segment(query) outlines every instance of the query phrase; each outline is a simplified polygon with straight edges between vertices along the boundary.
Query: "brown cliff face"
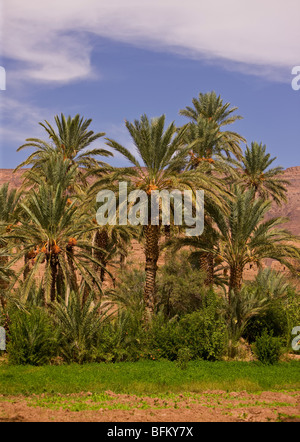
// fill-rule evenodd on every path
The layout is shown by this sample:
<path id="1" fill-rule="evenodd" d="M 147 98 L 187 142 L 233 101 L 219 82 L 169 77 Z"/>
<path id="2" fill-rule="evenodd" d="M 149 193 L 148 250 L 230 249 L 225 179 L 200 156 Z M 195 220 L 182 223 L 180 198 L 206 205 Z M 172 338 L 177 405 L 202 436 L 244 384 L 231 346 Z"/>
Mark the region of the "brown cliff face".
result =
<path id="1" fill-rule="evenodd" d="M 283 226 L 296 235 L 300 235 L 300 166 L 296 167 L 292 167 L 285 170 L 283 177 L 290 182 L 290 186 L 288 186 L 288 202 L 279 207 L 275 203 L 269 213 L 269 217 L 283 216 L 289 218 L 289 222 Z"/>
<path id="2" fill-rule="evenodd" d="M 20 170 L 14 173 L 12 169 L 0 169 L 0 186 L 8 182 L 10 183 L 11 188 L 18 188 L 21 186 L 22 182 L 22 175 L 24 172 L 24 170 Z"/>

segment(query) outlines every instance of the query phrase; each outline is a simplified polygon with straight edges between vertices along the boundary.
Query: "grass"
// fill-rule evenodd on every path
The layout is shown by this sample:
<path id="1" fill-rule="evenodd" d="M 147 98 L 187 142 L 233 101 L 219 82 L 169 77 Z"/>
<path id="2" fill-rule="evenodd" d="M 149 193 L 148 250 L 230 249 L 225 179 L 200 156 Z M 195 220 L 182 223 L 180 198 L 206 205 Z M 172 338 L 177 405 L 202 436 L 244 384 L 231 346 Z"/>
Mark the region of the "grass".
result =
<path id="1" fill-rule="evenodd" d="M 118 393 L 141 395 L 155 395 L 188 392 L 195 393 L 207 390 L 241 391 L 256 392 L 270 390 L 300 390 L 300 361 L 283 362 L 272 366 L 265 366 L 256 362 L 229 362 L 219 361 L 215 362 L 199 361 L 191 361 L 186 370 L 180 369 L 175 363 L 167 361 L 141 361 L 133 363 L 129 362 L 119 363 L 77 365 L 45 366 L 41 367 L 0 365 L 0 394 L 6 396 L 10 395 L 55 394 L 68 394 L 84 392 L 90 392 L 101 395 L 108 390 Z"/>

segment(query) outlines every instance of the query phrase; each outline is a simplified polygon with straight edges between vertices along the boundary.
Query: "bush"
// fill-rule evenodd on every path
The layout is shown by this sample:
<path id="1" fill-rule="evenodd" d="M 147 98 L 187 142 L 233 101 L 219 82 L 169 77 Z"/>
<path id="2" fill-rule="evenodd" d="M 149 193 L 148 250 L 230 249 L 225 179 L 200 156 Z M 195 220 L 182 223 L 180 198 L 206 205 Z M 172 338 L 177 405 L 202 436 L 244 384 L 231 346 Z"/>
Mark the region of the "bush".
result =
<path id="1" fill-rule="evenodd" d="M 278 362 L 282 352 L 282 347 L 280 338 L 275 337 L 271 334 L 265 329 L 261 335 L 257 338 L 255 342 L 252 346 L 254 353 L 257 357 L 260 362 L 267 365 L 272 365 Z"/>
<path id="2" fill-rule="evenodd" d="M 178 367 L 182 369 L 182 370 L 186 370 L 188 366 L 188 362 L 189 362 L 192 356 L 191 352 L 189 348 L 184 347 L 179 349 L 177 359 L 177 363 Z"/>
<path id="3" fill-rule="evenodd" d="M 168 320 L 160 313 L 156 318 L 154 318 L 150 332 L 150 340 L 149 347 L 151 350 L 151 355 L 155 353 L 153 357 L 158 358 L 162 358 L 167 359 L 172 361 L 177 359 L 178 350 L 182 346 L 181 341 L 181 337 L 178 324 L 178 320 L 175 318 Z"/>
<path id="4" fill-rule="evenodd" d="M 53 326 L 47 313 L 38 307 L 31 307 L 28 311 L 18 310 L 14 310 L 10 315 L 9 340 L 7 348 L 10 363 L 18 365 L 44 365 L 49 363 L 52 357 L 56 356 L 57 346 L 57 342 L 55 329 Z"/>
<path id="5" fill-rule="evenodd" d="M 251 343 L 255 341 L 257 336 L 260 336 L 264 330 L 266 330 L 275 337 L 279 337 L 286 338 L 288 334 L 288 319 L 286 311 L 283 304 L 282 300 L 274 300 L 261 312 L 257 315 L 251 318 L 248 323 L 244 331 L 243 336 L 247 341 Z"/>
<path id="6" fill-rule="evenodd" d="M 217 360 L 223 353 L 226 341 L 226 326 L 225 322 L 221 317 L 218 311 L 219 307 L 219 301 L 214 292 L 209 292 L 203 300 L 203 308 L 193 313 L 187 314 L 183 316 L 178 320 L 174 318 L 170 321 L 166 322 L 163 318 L 154 322 L 152 329 L 152 342 L 151 346 L 152 350 L 157 352 L 156 354 L 162 357 L 170 360 L 174 360 L 178 358 L 178 353 L 181 348 L 185 348 L 189 349 L 192 359 Z"/>
<path id="7" fill-rule="evenodd" d="M 179 327 L 180 338 L 181 344 L 189 348 L 193 359 L 201 358 L 207 360 L 218 360 L 223 353 L 226 340 L 226 326 L 224 321 L 220 318 L 215 317 L 210 308 L 204 309 L 185 316 L 180 320 Z"/>
<path id="8" fill-rule="evenodd" d="M 166 316 L 170 318 L 179 315 L 191 313 L 202 308 L 204 299 L 207 292 L 207 288 L 204 284 L 205 275 L 198 269 L 193 268 L 189 261 L 189 254 L 184 252 L 178 257 L 180 258 L 170 260 L 169 263 L 161 268 L 158 274 L 157 289 L 158 308 L 163 311 Z"/>
<path id="9" fill-rule="evenodd" d="M 147 344 L 147 340 L 145 332 L 142 327 L 142 322 L 139 315 L 135 315 L 128 311 L 123 310 L 119 308 L 117 314 L 113 317 L 109 323 L 105 324 L 102 328 L 98 338 L 97 349 L 97 361 L 113 362 L 136 361 L 144 357 L 147 353 L 146 348 Z"/>

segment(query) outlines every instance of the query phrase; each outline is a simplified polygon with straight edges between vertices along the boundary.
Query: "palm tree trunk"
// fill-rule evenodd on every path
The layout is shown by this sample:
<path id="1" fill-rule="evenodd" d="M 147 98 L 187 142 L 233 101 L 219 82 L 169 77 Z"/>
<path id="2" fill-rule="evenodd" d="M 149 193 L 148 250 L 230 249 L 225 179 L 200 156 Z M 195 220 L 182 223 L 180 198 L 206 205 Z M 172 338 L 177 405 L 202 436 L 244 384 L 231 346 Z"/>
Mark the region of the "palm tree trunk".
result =
<path id="1" fill-rule="evenodd" d="M 201 271 L 206 273 L 207 271 L 207 253 L 203 252 L 201 252 L 200 255 L 199 261 L 200 269 Z"/>
<path id="2" fill-rule="evenodd" d="M 71 282 L 71 290 L 75 291 L 76 292 L 78 291 L 78 287 L 76 274 L 76 270 L 75 270 L 73 257 L 74 253 L 74 247 L 69 245 L 68 244 L 66 248 L 67 254 L 67 258 L 68 262 L 71 272 L 70 278 Z"/>
<path id="3" fill-rule="evenodd" d="M 156 281 L 157 263 L 159 256 L 159 234 L 160 230 L 159 226 L 153 225 L 148 225 L 144 227 L 145 237 L 145 254 L 146 262 L 145 266 L 146 278 L 144 290 L 144 297 L 146 313 L 151 316 L 153 315 L 155 305 L 156 285 Z"/>
<path id="4" fill-rule="evenodd" d="M 171 238 L 171 227 L 170 225 L 166 225 L 164 226 L 165 242 L 168 242 Z"/>
<path id="5" fill-rule="evenodd" d="M 58 271 L 57 260 L 55 256 L 51 256 L 50 259 L 51 276 L 51 280 L 50 299 L 51 303 L 54 303 L 56 299 L 56 283 Z"/>
<path id="6" fill-rule="evenodd" d="M 214 256 L 212 253 L 202 252 L 200 256 L 200 270 L 204 272 L 206 276 L 204 282 L 205 286 L 210 286 L 213 284 L 214 280 Z"/>
<path id="7" fill-rule="evenodd" d="M 205 285 L 210 286 L 212 286 L 214 281 L 214 256 L 212 253 L 208 253 L 207 256 L 207 277 L 205 281 Z"/>
<path id="8" fill-rule="evenodd" d="M 125 268 L 126 262 L 126 255 L 124 254 L 120 254 L 120 260 L 119 258 L 120 268 L 123 270 Z"/>
<path id="9" fill-rule="evenodd" d="M 231 266 L 230 269 L 229 288 L 229 290 L 228 299 L 230 304 L 231 298 L 231 293 L 232 291 L 239 292 L 241 288 L 242 280 L 243 269 L 239 266 Z"/>
<path id="10" fill-rule="evenodd" d="M 95 238 L 95 245 L 105 251 L 107 248 L 109 239 L 107 230 L 104 228 L 96 231 Z M 105 277 L 105 269 L 107 264 L 105 258 L 105 253 L 97 250 L 95 252 L 95 257 L 102 265 L 102 267 L 100 267 L 100 278 L 101 282 L 103 282 Z M 97 265 L 94 266 L 97 267 Z"/>
<path id="11" fill-rule="evenodd" d="M 29 261 L 30 263 L 30 257 L 29 259 L 27 252 L 24 256 L 24 264 L 25 264 L 23 272 L 23 280 L 25 281 L 27 277 L 30 272 Z"/>
<path id="12" fill-rule="evenodd" d="M 4 314 L 6 306 L 6 301 L 4 297 L 2 295 L 1 297 L 1 292 L 7 290 L 9 283 L 4 280 L 1 277 L 0 280 L 0 300 L 3 311 Z M 8 257 L 4 256 L 1 256 L 0 259 L 0 263 L 1 267 L 5 267 L 7 265 L 8 261 Z"/>

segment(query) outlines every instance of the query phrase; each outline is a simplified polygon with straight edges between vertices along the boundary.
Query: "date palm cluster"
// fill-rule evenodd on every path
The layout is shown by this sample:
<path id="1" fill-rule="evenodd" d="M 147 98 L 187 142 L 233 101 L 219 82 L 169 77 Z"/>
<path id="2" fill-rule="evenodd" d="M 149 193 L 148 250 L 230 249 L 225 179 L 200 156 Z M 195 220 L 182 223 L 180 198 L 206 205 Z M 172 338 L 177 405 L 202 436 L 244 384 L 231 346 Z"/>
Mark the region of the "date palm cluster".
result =
<path id="1" fill-rule="evenodd" d="M 271 166 L 274 161 L 262 143 L 252 142 L 243 149 L 240 145 L 248 143 L 242 136 L 227 128 L 242 118 L 236 114 L 236 108 L 225 102 L 214 92 L 202 94 L 192 100 L 192 104 L 179 112 L 188 121 L 179 128 L 174 122 L 166 126 L 166 116 L 149 119 L 145 114 L 138 120 L 125 123 L 135 149 L 125 147 L 112 138 L 104 138 L 106 147 L 94 147 L 105 134 L 90 131 L 91 122 L 78 115 L 74 117 L 56 116 L 54 128 L 47 121 L 39 124 L 47 131 L 45 139 L 29 138 L 18 150 L 30 148 L 35 150 L 15 170 L 23 169 L 21 189 L 10 189 L 7 183 L 0 188 L 0 268 L 1 304 L 4 309 L 9 292 L 24 303 L 37 286 L 41 298 L 37 301 L 47 307 L 55 302 L 66 303 L 71 292 L 82 294 L 82 304 L 91 294 L 101 301 L 104 281 L 114 276 L 108 269 L 113 265 L 123 265 L 131 242 L 134 238 L 143 244 L 145 256 L 144 298 L 147 318 L 154 314 L 156 302 L 156 281 L 159 257 L 165 247 L 168 260 L 181 248 L 188 248 L 190 255 L 204 274 L 207 287 L 223 282 L 229 302 L 242 294 L 244 271 L 247 266 L 260 268 L 267 258 L 278 261 L 297 277 L 299 273 L 299 257 L 298 239 L 283 227 L 287 219 L 280 217 L 273 218 L 268 215 L 272 204 L 284 204 L 287 200 L 288 182 L 282 178 L 283 168 Z M 120 181 L 128 183 L 128 190 L 142 189 L 150 198 L 152 190 L 204 190 L 205 200 L 204 233 L 200 236 L 190 237 L 184 236 L 184 226 L 174 226 L 171 215 L 170 226 L 152 225 L 149 217 L 148 224 L 141 226 L 107 225 L 101 226 L 96 223 L 96 194 L 103 189 L 116 189 Z M 113 157 L 113 152 L 120 154 L 131 164 L 127 167 L 113 167 L 101 159 Z"/>

